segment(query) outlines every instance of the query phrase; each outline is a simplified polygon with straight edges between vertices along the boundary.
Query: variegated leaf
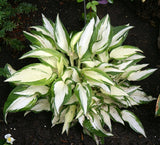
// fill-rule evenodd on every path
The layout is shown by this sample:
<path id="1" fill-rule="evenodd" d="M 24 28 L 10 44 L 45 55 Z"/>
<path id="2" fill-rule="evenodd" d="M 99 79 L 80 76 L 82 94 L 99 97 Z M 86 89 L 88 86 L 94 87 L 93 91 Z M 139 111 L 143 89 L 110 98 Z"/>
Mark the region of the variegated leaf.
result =
<path id="1" fill-rule="evenodd" d="M 102 110 L 100 111 L 103 117 L 103 120 L 105 124 L 109 127 L 110 131 L 112 131 L 112 127 L 110 117 L 108 113 L 106 111 Z"/>
<path id="2" fill-rule="evenodd" d="M 23 86 L 20 85 L 18 86 L 12 90 L 12 91 L 9 95 L 6 102 L 5 103 L 3 110 L 5 120 L 6 122 L 6 119 L 8 112 L 15 112 L 24 111 L 29 109 L 36 103 L 37 99 L 37 94 L 32 95 L 30 96 L 26 96 L 14 94 L 16 92 L 22 89 L 20 88 Z"/>
<path id="3" fill-rule="evenodd" d="M 61 56 L 61 55 L 58 51 L 49 49 L 44 49 L 38 48 L 40 49 L 33 49 L 33 50 L 28 52 L 21 57 L 20 59 L 29 58 L 27 57 L 37 58 L 42 62 L 47 64 L 54 68 L 57 68 L 57 60 L 59 60 Z"/>
<path id="4" fill-rule="evenodd" d="M 132 100 L 130 100 L 130 101 L 132 105 L 132 101 L 133 99 L 134 102 L 133 101 L 133 105 L 135 105 L 145 103 L 149 102 L 153 100 L 155 100 L 155 98 L 150 97 L 152 96 L 147 96 L 143 91 L 137 90 L 133 92 L 130 96 L 132 99 Z M 135 101 L 136 103 L 137 104 L 134 104 Z"/>
<path id="5" fill-rule="evenodd" d="M 118 60 L 124 59 L 128 57 L 137 53 L 138 52 L 143 52 L 141 50 L 136 47 L 124 45 L 125 46 L 121 46 L 114 49 L 110 52 L 110 57 Z"/>
<path id="6" fill-rule="evenodd" d="M 97 27 L 98 23 L 99 25 L 100 20 L 98 16 L 96 16 L 95 21 L 95 27 Z"/>
<path id="7" fill-rule="evenodd" d="M 77 53 L 79 57 L 79 59 L 83 59 L 82 58 L 85 54 L 87 51 L 89 47 L 90 40 L 92 35 L 95 22 L 93 18 L 85 28 L 82 34 L 81 35 L 79 42 L 77 44 Z"/>
<path id="8" fill-rule="evenodd" d="M 88 116 L 89 120 L 90 120 L 90 122 L 94 128 L 94 129 L 101 131 L 102 133 L 105 134 L 106 136 L 114 136 L 110 133 L 103 129 L 103 128 L 100 121 L 100 117 L 98 116 L 98 114 L 92 113 L 92 117 L 91 116 Z M 93 117 L 93 118 L 92 117 Z"/>
<path id="9" fill-rule="evenodd" d="M 14 94 L 27 96 L 30 95 L 28 96 L 33 95 L 36 93 L 41 93 L 39 94 L 44 95 L 48 93 L 49 89 L 49 87 L 45 86 L 28 86 L 30 87 L 26 86 L 20 91 L 16 92 L 14 92 Z"/>
<path id="10" fill-rule="evenodd" d="M 65 81 L 67 79 L 72 77 L 72 75 L 73 71 L 69 68 L 65 69 L 65 70 L 62 76 L 62 80 Z"/>
<path id="11" fill-rule="evenodd" d="M 115 66 L 111 64 L 105 63 L 101 63 L 97 68 L 107 73 L 111 73 L 114 74 L 115 72 L 115 74 L 124 72 L 125 71 L 121 70 Z"/>
<path id="12" fill-rule="evenodd" d="M 133 26 L 132 26 L 124 25 L 126 26 L 113 27 L 113 33 L 112 40 L 110 46 L 110 48 L 114 48 L 121 45 L 124 41 L 127 35 L 129 29 L 133 28 Z"/>
<path id="13" fill-rule="evenodd" d="M 72 50 L 72 52 L 74 52 L 74 48 L 81 36 L 83 32 L 84 31 L 79 31 L 81 32 L 78 32 L 72 37 L 70 42 L 70 46 Z"/>
<path id="14" fill-rule="evenodd" d="M 110 94 L 112 96 L 128 96 L 128 94 L 122 89 L 117 86 L 111 86 L 110 89 L 111 89 Z"/>
<path id="15" fill-rule="evenodd" d="M 54 40 L 54 26 L 55 24 L 49 20 L 42 14 L 43 24 L 44 26 L 48 31 L 51 35 Z"/>
<path id="16" fill-rule="evenodd" d="M 54 40 L 54 36 L 45 28 L 42 26 L 32 26 L 31 28 L 35 29 L 37 31 L 41 32 L 43 34 L 48 36 Z"/>
<path id="17" fill-rule="evenodd" d="M 83 122 L 85 121 L 85 117 L 86 116 L 82 115 L 78 117 L 78 121 L 83 128 Z M 83 114 L 83 111 L 82 112 Z"/>
<path id="18" fill-rule="evenodd" d="M 127 110 L 123 110 L 122 112 L 121 110 L 122 117 L 124 121 L 128 122 L 131 128 L 135 131 L 141 134 L 145 137 L 146 137 L 143 127 L 139 119 L 131 112 Z"/>
<path id="19" fill-rule="evenodd" d="M 4 81 L 9 82 L 16 82 L 20 84 L 37 85 L 43 85 L 51 83 L 55 78 L 57 75 L 52 71 L 51 67 L 48 66 L 44 64 L 38 63 L 34 63 L 36 64 L 32 64 L 25 67 L 14 73 L 11 77 Z"/>
<path id="20" fill-rule="evenodd" d="M 66 79 L 70 78 L 74 81 L 76 82 L 80 82 L 80 73 L 79 75 L 80 72 L 76 69 L 78 68 L 72 67 L 68 67 L 65 71 L 63 75 L 62 74 L 62 78 L 65 82 Z"/>
<path id="21" fill-rule="evenodd" d="M 103 52 L 99 54 L 98 53 L 98 58 L 101 62 L 108 63 L 109 59 L 109 56 L 108 51 L 105 51 Z"/>
<path id="22" fill-rule="evenodd" d="M 56 125 L 56 124 L 60 124 L 64 122 L 65 120 L 65 116 L 67 112 L 67 109 L 69 108 L 63 108 L 65 109 L 61 110 L 60 114 L 56 115 L 53 116 L 51 123 L 52 123 L 52 127 Z"/>
<path id="23" fill-rule="evenodd" d="M 129 73 L 133 72 L 134 71 L 138 71 L 147 66 L 149 65 L 147 64 L 140 64 L 138 65 L 139 64 L 135 65 L 129 66 L 121 76 L 122 79 L 123 77 L 123 79 L 128 77 Z"/>
<path id="24" fill-rule="evenodd" d="M 134 72 L 133 72 L 129 75 L 127 79 L 130 81 L 137 81 L 142 80 L 146 78 L 150 75 L 155 71 L 158 69 L 147 69 L 149 70 L 145 70 Z"/>
<path id="25" fill-rule="evenodd" d="M 28 97 L 24 96 L 21 96 L 17 98 L 17 99 L 12 102 L 12 104 L 9 104 L 11 105 L 7 108 L 6 112 L 15 112 L 16 110 L 16 112 L 27 107 L 28 108 L 30 108 L 37 100 L 36 95 L 34 95 L 29 97 L 27 96 Z"/>
<path id="26" fill-rule="evenodd" d="M 13 68 L 10 64 L 6 64 L 4 70 L 5 68 L 5 72 L 6 72 L 8 77 L 15 73 L 17 71 L 14 69 Z"/>
<path id="27" fill-rule="evenodd" d="M 67 135 L 68 133 L 68 129 L 69 131 L 70 124 L 72 121 L 75 115 L 76 107 L 76 105 L 70 105 L 68 110 L 66 114 L 65 115 L 65 119 L 62 131 L 63 134 L 66 130 Z"/>
<path id="28" fill-rule="evenodd" d="M 69 101 L 68 101 L 63 105 L 71 105 L 77 103 L 78 101 L 77 97 L 76 97 L 74 93 L 70 98 Z"/>
<path id="29" fill-rule="evenodd" d="M 85 68 L 87 69 L 83 69 L 82 72 L 86 78 L 87 79 L 97 82 L 103 83 L 102 82 L 106 83 L 110 85 L 114 85 L 114 83 L 108 75 L 104 72 L 98 69 L 94 68 Z"/>
<path id="30" fill-rule="evenodd" d="M 49 59 L 54 58 L 51 60 L 55 59 L 59 61 L 62 57 L 65 65 L 66 64 L 67 65 L 68 64 L 68 60 L 59 52 L 57 50 L 45 49 L 35 49 L 33 50 L 32 50 L 23 55 L 20 59 L 22 59 L 30 57 L 44 59 L 51 58 Z"/>
<path id="31" fill-rule="evenodd" d="M 61 53 L 56 50 L 46 49 L 34 49 L 30 51 L 23 55 L 20 59 L 23 59 L 29 57 L 38 58 L 43 62 L 48 64 L 52 67 L 57 68 L 57 62 L 60 62 L 60 59 L 66 67 L 68 65 L 68 61 Z"/>
<path id="32" fill-rule="evenodd" d="M 26 53 L 21 57 L 19 58 L 22 59 L 30 57 L 34 58 L 49 57 L 58 57 L 58 53 L 57 55 L 56 51 L 53 51 L 53 52 L 48 49 L 36 49 L 32 50 Z"/>
<path id="33" fill-rule="evenodd" d="M 133 61 L 125 61 L 127 62 L 123 62 L 115 66 L 121 70 L 123 70 L 132 65 Z"/>
<path id="34" fill-rule="evenodd" d="M 75 94 L 77 97 L 79 101 L 84 112 L 84 114 L 86 114 L 89 106 L 91 102 L 92 93 L 91 90 L 90 86 L 86 83 L 82 83 L 81 85 L 81 83 L 77 83 L 77 85 L 75 89 Z"/>
<path id="35" fill-rule="evenodd" d="M 122 89 L 128 94 L 130 94 L 134 92 L 139 89 L 140 89 L 140 86 L 136 86 L 124 87 L 121 86 Z"/>
<path id="36" fill-rule="evenodd" d="M 93 42 L 94 40 L 92 47 L 91 45 L 91 50 L 93 54 L 97 54 L 100 53 L 109 46 L 110 42 L 111 27 L 109 19 L 109 16 L 108 15 L 102 19 L 99 23 L 95 30 L 94 29 L 93 38 Z"/>
<path id="37" fill-rule="evenodd" d="M 27 96 L 21 96 L 17 98 L 17 99 L 12 102 L 12 104 L 9 104 L 11 105 L 7 108 L 6 112 L 17 112 L 21 110 L 22 109 L 26 108 L 26 109 L 31 107 L 37 100 L 36 95 L 34 95 L 29 97 Z"/>
<path id="38" fill-rule="evenodd" d="M 0 68 L 0 76 L 4 76 L 4 77 L 8 78 L 17 71 L 14 69 L 13 68 L 10 64 L 7 64 L 3 67 L 5 68 Z M 14 84 L 17 85 L 19 84 Z"/>
<path id="39" fill-rule="evenodd" d="M 106 95 L 105 96 L 105 92 L 100 94 L 104 99 L 104 103 L 109 104 L 114 104 L 115 102 L 110 96 Z"/>
<path id="40" fill-rule="evenodd" d="M 72 80 L 75 82 L 80 82 L 80 72 L 78 71 L 79 70 L 73 67 L 70 67 L 70 68 L 72 71 Z"/>
<path id="41" fill-rule="evenodd" d="M 46 64 L 52 67 L 53 68 L 57 68 L 57 59 L 54 57 L 42 57 L 40 58 L 39 58 L 41 62 Z"/>
<path id="42" fill-rule="evenodd" d="M 62 56 L 58 62 L 57 60 L 57 66 L 58 76 L 62 76 L 62 75 L 64 71 L 64 63 L 63 58 Z"/>
<path id="43" fill-rule="evenodd" d="M 81 109 L 80 107 L 79 110 L 78 109 L 76 119 L 80 118 L 81 116 L 85 117 L 83 111 L 82 107 Z"/>
<path id="44" fill-rule="evenodd" d="M 103 90 L 100 91 L 104 94 L 100 95 L 104 97 L 104 102 L 109 105 L 110 104 L 114 104 L 118 106 L 120 108 L 124 107 L 128 107 L 129 105 L 128 101 L 127 100 L 129 96 L 118 96 L 107 94 L 109 93 Z"/>
<path id="45" fill-rule="evenodd" d="M 145 56 L 141 54 L 135 54 L 125 59 L 128 61 L 131 60 L 140 60 L 144 58 L 145 58 Z"/>
<path id="46" fill-rule="evenodd" d="M 109 113 L 112 117 L 114 121 L 115 119 L 115 121 L 120 123 L 124 125 L 124 123 L 120 114 L 120 112 L 118 112 L 116 108 L 112 106 L 111 105 L 109 109 Z"/>
<path id="47" fill-rule="evenodd" d="M 50 104 L 48 100 L 48 98 L 42 98 L 41 100 L 40 98 L 32 108 L 31 107 L 29 112 L 28 110 L 25 114 L 26 115 L 31 111 L 35 112 L 38 113 L 36 112 L 46 111 L 50 111 Z"/>
<path id="48" fill-rule="evenodd" d="M 69 37 L 68 32 L 66 31 L 60 20 L 59 15 L 57 15 L 57 17 L 55 27 L 55 33 L 57 44 L 62 51 L 68 54 L 69 54 L 69 39 L 68 41 Z"/>
<path id="49" fill-rule="evenodd" d="M 65 100 L 65 99 L 69 100 L 67 99 L 71 97 L 71 87 L 68 83 L 67 85 L 63 80 L 58 80 L 53 84 L 52 91 L 54 98 L 54 102 L 51 102 L 52 106 L 52 109 L 55 105 L 55 108 L 58 114 L 59 114 L 60 110 L 60 108 L 63 104 Z"/>
<path id="50" fill-rule="evenodd" d="M 89 67 L 91 67 L 91 68 L 96 66 L 100 64 L 101 62 L 97 60 L 84 60 L 86 61 L 82 61 L 82 63 Z"/>
<path id="51" fill-rule="evenodd" d="M 86 81 L 91 85 L 89 86 L 95 87 L 99 87 L 109 93 L 110 93 L 110 87 L 103 83 L 92 81 Z"/>
<path id="52" fill-rule="evenodd" d="M 46 48 L 55 49 L 54 42 L 51 42 L 54 40 L 50 39 L 51 40 L 47 39 L 43 34 L 42 36 L 42 33 L 38 35 L 39 34 L 32 34 L 25 31 L 24 30 L 24 34 L 27 39 L 31 41 L 33 45 L 36 45 L 40 47 L 41 48 Z"/>
<path id="53" fill-rule="evenodd" d="M 84 130 L 83 128 L 84 133 L 90 136 L 94 136 L 97 140 L 97 145 L 99 142 L 97 138 L 98 137 L 106 137 L 107 135 L 105 134 L 101 131 L 97 129 L 95 129 L 89 120 L 85 119 L 83 122 L 83 126 Z M 111 133 L 108 133 L 108 136 L 111 136 L 112 136 Z"/>
<path id="54" fill-rule="evenodd" d="M 30 48 L 33 50 L 38 49 L 42 48 L 36 45 L 30 45 Z"/>
<path id="55" fill-rule="evenodd" d="M 112 67 L 108 67 L 104 69 L 104 72 L 109 73 L 114 75 L 115 73 L 115 75 L 121 73 L 125 71 L 121 70 L 120 70 L 116 68 Z"/>

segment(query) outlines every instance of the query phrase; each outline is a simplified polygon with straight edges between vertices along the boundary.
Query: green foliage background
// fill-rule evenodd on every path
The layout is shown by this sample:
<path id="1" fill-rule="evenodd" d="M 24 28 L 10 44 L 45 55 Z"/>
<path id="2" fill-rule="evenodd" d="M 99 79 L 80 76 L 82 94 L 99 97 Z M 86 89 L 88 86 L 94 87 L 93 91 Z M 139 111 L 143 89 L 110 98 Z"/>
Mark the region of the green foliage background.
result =
<path id="1" fill-rule="evenodd" d="M 0 41 L 4 44 L 10 45 L 11 47 L 17 50 L 21 50 L 25 47 L 24 46 L 21 41 L 15 38 L 13 39 L 7 36 L 7 33 L 12 31 L 17 27 L 18 23 L 19 23 L 15 17 L 18 15 L 16 14 L 24 14 L 22 13 L 28 14 L 29 12 L 37 10 L 36 6 L 33 6 L 33 5 L 29 3 L 23 2 L 20 0 L 8 1 L 10 0 L 0 0 Z"/>

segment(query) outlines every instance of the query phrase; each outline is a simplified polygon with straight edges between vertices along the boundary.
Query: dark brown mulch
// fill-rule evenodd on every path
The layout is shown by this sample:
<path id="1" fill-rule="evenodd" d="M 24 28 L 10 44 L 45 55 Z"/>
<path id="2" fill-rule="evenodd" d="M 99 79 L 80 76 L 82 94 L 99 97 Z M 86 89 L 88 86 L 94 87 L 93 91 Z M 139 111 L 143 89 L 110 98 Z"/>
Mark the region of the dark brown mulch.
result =
<path id="1" fill-rule="evenodd" d="M 1 98 L 0 105 L 0 138 L 2 139 L 5 134 L 10 133 L 16 140 L 13 145 L 94 145 L 95 143 L 91 138 L 83 134 L 81 126 L 78 124 L 70 129 L 68 136 L 65 134 L 61 135 L 62 125 L 58 125 L 51 129 L 51 113 L 44 112 L 37 114 L 31 113 L 24 117 L 23 113 L 9 114 L 8 117 L 8 124 L 5 124 L 3 120 L 3 116 L 2 112 L 4 103 L 6 100 L 8 95 L 12 88 L 9 84 L 3 82 L 5 78 L 0 78 L 0 94 Z M 139 0 L 132 2 L 128 0 L 115 0 L 114 5 L 98 5 L 98 14 L 100 18 L 109 13 L 112 25 L 115 26 L 129 23 L 135 27 L 131 30 L 125 43 L 136 46 L 143 50 L 146 57 L 141 63 L 149 63 L 151 68 L 160 68 L 160 53 L 157 46 L 157 40 L 159 28 L 159 8 L 155 0 L 146 0 L 147 3 L 141 4 Z M 147 105 L 143 105 L 132 108 L 132 110 L 141 120 L 146 132 L 147 139 L 131 130 L 127 124 L 125 127 L 117 123 L 113 123 L 113 132 L 114 136 L 109 138 L 105 138 L 105 145 L 160 145 L 160 118 L 154 118 L 155 101 Z M 52 20 L 55 21 L 58 12 L 63 23 L 69 32 L 75 30 L 79 31 L 84 25 L 81 15 L 83 11 L 83 5 L 78 3 L 74 0 L 38 0 L 34 1 L 30 0 L 25 0 L 37 5 L 38 11 L 22 17 L 24 25 L 22 28 L 28 31 L 29 30 L 29 26 L 42 24 L 41 13 Z M 29 42 L 25 40 L 24 42 L 26 49 L 21 52 L 16 52 L 6 46 L 2 46 L 2 50 L 0 53 L 0 67 L 3 67 L 7 63 L 11 64 L 16 70 L 33 61 L 29 59 L 23 60 L 18 60 L 19 57 L 25 52 L 29 50 Z M 143 81 L 138 82 L 149 96 L 151 95 L 156 98 L 160 92 L 160 70 L 157 70 L 153 75 Z"/>

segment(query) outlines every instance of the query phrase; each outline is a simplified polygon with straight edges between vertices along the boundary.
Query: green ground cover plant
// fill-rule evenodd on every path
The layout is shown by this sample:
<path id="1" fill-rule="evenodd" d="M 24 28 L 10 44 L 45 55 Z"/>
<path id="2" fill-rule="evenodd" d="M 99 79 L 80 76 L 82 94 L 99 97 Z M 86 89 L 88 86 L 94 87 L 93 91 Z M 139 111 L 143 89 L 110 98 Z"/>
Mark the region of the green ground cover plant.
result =
<path id="1" fill-rule="evenodd" d="M 0 42 L 1 42 L 8 45 L 14 49 L 18 50 L 22 50 L 24 47 L 24 46 L 21 41 L 16 38 L 10 38 L 12 37 L 8 36 L 8 32 L 12 32 L 17 26 L 19 23 L 17 18 L 16 18 L 18 14 L 28 14 L 29 12 L 37 10 L 37 8 L 31 4 L 24 2 L 23 2 L 20 0 L 14 0 L 13 2 L 6 0 L 0 0 Z"/>

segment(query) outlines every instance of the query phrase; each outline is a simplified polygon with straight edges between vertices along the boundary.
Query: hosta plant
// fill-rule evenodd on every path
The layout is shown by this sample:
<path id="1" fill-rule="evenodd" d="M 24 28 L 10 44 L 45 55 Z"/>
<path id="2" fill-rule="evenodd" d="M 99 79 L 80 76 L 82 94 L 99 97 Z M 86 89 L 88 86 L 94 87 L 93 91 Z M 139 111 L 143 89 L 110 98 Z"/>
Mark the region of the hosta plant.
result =
<path id="1" fill-rule="evenodd" d="M 4 69 L 7 73 L 5 82 L 10 82 L 16 85 L 16 86 L 9 95 L 4 107 L 4 116 L 5 120 L 9 112 L 13 112 L 26 111 L 25 115 L 30 112 L 51 111 L 53 115 L 51 122 L 53 126 L 57 124 L 63 123 L 62 133 L 67 132 L 71 126 L 77 122 L 81 124 L 85 133 L 93 137 L 98 145 L 100 137 L 102 139 L 106 136 L 112 136 L 112 128 L 111 121 L 119 122 L 124 126 L 126 121 L 133 130 L 145 136 L 146 136 L 142 125 L 139 119 L 130 111 L 126 108 L 152 101 L 154 99 L 150 96 L 147 96 L 142 90 L 140 86 L 132 85 L 131 82 L 141 80 L 147 77 L 156 70 L 154 69 L 143 69 L 149 64 L 137 64 L 144 56 L 139 48 L 128 45 L 122 45 L 126 37 L 128 32 L 133 27 L 128 25 L 113 27 L 110 23 L 109 15 L 107 15 L 101 20 L 93 18 L 80 32 L 69 34 L 61 22 L 58 15 L 55 23 L 49 20 L 43 15 L 43 26 L 33 26 L 34 31 L 28 32 L 24 32 L 25 36 L 31 41 L 31 48 L 32 50 L 23 55 L 20 59 L 29 58 L 29 57 L 39 59 L 39 62 L 28 65 L 17 71 L 12 68 L 8 63 Z"/>

